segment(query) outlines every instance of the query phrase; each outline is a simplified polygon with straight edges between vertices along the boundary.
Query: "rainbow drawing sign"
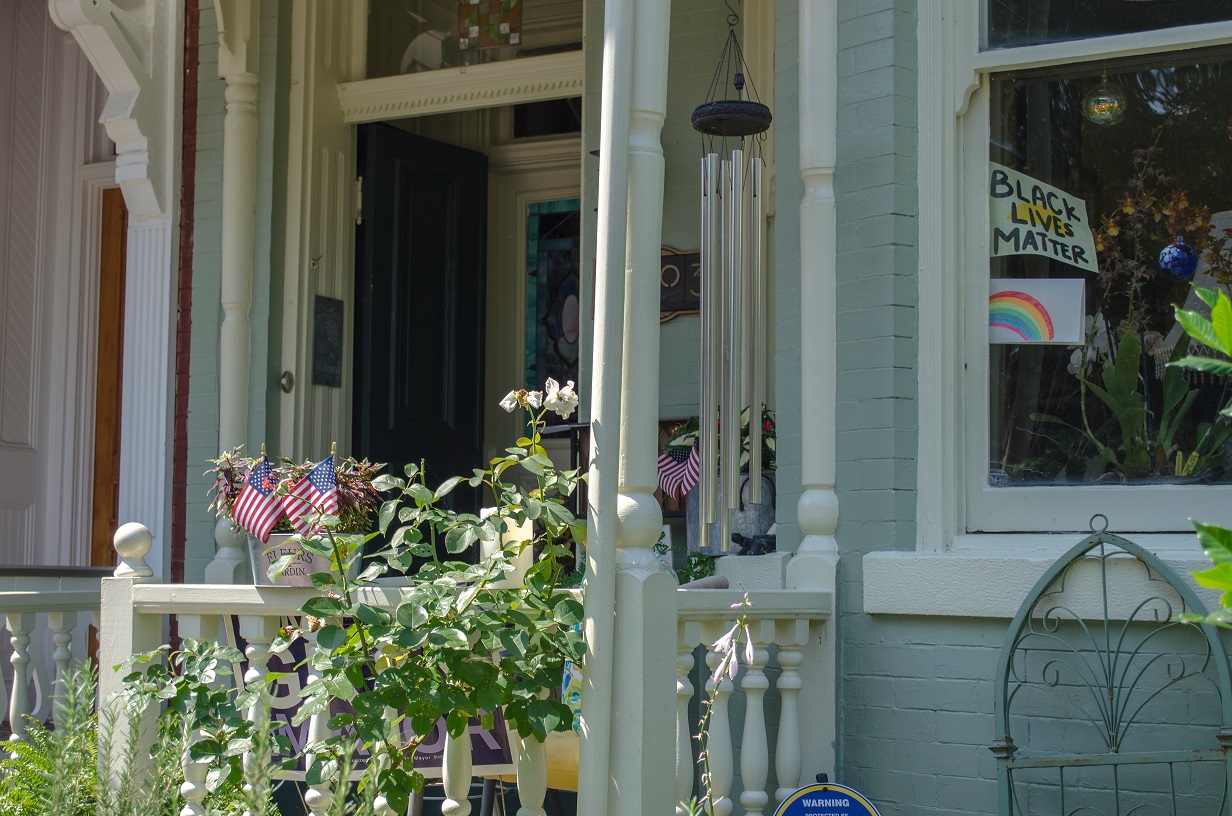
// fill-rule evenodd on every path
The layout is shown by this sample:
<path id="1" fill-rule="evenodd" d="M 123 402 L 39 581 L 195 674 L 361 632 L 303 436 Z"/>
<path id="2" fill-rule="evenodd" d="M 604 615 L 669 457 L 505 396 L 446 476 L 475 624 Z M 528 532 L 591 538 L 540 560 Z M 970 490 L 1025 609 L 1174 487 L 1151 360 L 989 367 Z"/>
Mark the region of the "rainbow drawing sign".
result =
<path id="1" fill-rule="evenodd" d="M 861 794 L 851 788 L 842 785 L 827 783 L 819 783 L 806 786 L 796 791 L 785 798 L 774 812 L 774 816 L 881 816 L 875 806 Z"/>
<path id="2" fill-rule="evenodd" d="M 1083 332 L 1085 309 L 1085 281 L 1081 279 L 994 279 L 990 281 L 989 306 L 989 342 L 995 344 L 1040 344 L 1075 345 L 1084 342 Z"/>

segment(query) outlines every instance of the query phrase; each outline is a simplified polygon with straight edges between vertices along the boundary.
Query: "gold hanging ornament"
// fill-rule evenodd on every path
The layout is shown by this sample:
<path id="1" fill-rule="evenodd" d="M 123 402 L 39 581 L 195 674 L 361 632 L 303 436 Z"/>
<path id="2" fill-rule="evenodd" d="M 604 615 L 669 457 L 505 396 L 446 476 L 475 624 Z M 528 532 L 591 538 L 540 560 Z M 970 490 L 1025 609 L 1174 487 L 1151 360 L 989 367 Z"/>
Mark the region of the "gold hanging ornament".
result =
<path id="1" fill-rule="evenodd" d="M 1110 127 L 1119 123 L 1124 117 L 1127 106 L 1126 98 L 1123 90 L 1117 85 L 1109 80 L 1105 72 L 1101 77 L 1100 82 L 1083 96 L 1083 112 L 1086 119 L 1097 126 Z"/>

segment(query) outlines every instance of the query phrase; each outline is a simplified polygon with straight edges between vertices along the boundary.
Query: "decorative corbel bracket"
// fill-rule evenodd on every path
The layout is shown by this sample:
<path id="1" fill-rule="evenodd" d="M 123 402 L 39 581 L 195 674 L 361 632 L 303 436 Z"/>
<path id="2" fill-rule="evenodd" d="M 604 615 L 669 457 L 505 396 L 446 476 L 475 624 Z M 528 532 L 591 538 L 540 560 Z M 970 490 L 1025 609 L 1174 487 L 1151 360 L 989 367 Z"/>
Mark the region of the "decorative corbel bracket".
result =
<path id="1" fill-rule="evenodd" d="M 259 68 L 259 58 L 260 12 L 259 3 L 252 0 L 213 0 L 219 32 L 219 75 L 224 78 L 239 74 L 257 75 Z"/>
<path id="2" fill-rule="evenodd" d="M 123 2 L 116 0 L 47 0 L 52 22 L 73 36 L 110 93 L 100 120 L 117 147 L 116 179 L 121 186 L 131 217 L 142 220 L 167 217 L 172 197 L 174 146 L 178 54 L 182 51 L 181 4 L 147 0 Z"/>

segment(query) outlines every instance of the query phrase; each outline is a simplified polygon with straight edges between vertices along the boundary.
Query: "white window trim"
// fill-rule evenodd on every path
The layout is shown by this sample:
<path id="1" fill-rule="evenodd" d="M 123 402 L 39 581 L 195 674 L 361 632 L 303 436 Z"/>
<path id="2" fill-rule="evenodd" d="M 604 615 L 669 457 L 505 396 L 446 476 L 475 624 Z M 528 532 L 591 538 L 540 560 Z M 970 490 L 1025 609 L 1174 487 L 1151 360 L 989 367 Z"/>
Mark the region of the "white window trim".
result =
<path id="1" fill-rule="evenodd" d="M 864 558 L 865 610 L 870 613 L 1010 617 L 1031 585 L 1053 560 L 1087 534 L 1087 520 L 1096 511 L 1108 514 L 1114 528 L 1173 563 L 1182 574 L 1202 564 L 1194 535 L 1177 524 L 1126 523 L 1148 489 L 1167 503 L 1169 493 L 1183 493 L 1188 514 L 1232 525 L 1232 487 L 1166 487 L 998 488 L 999 505 L 987 504 L 983 459 L 988 448 L 988 341 L 971 316 L 982 313 L 986 296 L 986 267 L 978 262 L 986 254 L 987 214 L 984 197 L 988 136 L 988 77 L 991 72 L 1232 43 L 1232 22 L 1183 27 L 1154 32 L 979 52 L 980 21 L 967 0 L 937 0 L 921 7 L 918 25 L 919 363 L 916 552 L 871 553 Z M 998 516 L 1000 532 L 969 534 L 973 519 Z M 986 502 L 979 512 L 972 514 L 972 500 Z M 1025 491 L 1043 500 L 1025 502 Z"/>

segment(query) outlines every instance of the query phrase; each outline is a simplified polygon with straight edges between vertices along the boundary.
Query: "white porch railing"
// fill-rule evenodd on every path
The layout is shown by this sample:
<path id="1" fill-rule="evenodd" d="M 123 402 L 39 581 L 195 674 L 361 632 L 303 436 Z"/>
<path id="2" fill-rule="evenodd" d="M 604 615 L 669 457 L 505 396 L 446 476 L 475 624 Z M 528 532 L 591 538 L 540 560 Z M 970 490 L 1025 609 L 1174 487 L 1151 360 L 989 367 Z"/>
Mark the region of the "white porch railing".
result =
<path id="1" fill-rule="evenodd" d="M 832 705 L 830 700 L 800 700 L 808 695 L 799 670 L 808 660 L 820 660 L 817 632 L 829 615 L 830 594 L 787 590 L 751 592 L 748 610 L 732 609 L 744 594 L 733 590 L 681 589 L 678 595 L 677 722 L 663 724 L 663 739 L 677 742 L 677 799 L 686 800 L 697 792 L 697 724 L 689 703 L 710 691 L 716 692 L 708 747 L 716 816 L 728 816 L 737 801 L 748 814 L 763 814 L 818 769 L 803 767 L 800 722 L 801 712 Z M 237 617 L 249 664 L 245 682 L 262 683 L 268 670 L 272 644 L 280 626 L 317 592 L 312 589 L 242 585 L 156 584 L 142 574 L 140 536 L 129 536 L 116 578 L 103 580 L 100 695 L 103 700 L 120 688 L 121 675 L 111 669 L 133 654 L 160 646 L 168 617 L 175 614 L 181 636 L 212 640 L 223 636 L 222 620 Z M 735 682 L 723 676 L 716 690 L 711 678 L 698 690 L 691 681 L 697 648 L 704 647 L 707 678 L 722 658 L 709 647 L 742 614 L 746 614 L 755 648 L 753 664 L 743 669 Z M 511 735 L 522 816 L 542 816 L 548 774 L 546 752 L 542 743 L 528 744 Z M 442 782 L 454 816 L 468 816 L 471 769 L 468 735 L 446 744 Z M 186 761 L 183 793 L 188 800 L 185 813 L 198 813 L 204 793 L 205 766 Z M 402 596 L 398 588 L 370 587 L 359 590 L 359 601 L 394 611 Z M 139 720 L 122 720 L 113 744 L 126 745 L 128 728 L 146 735 L 155 733 L 157 712 L 150 710 Z M 312 786 L 305 798 L 312 814 L 323 814 L 336 795 L 328 783 Z M 765 670 L 772 657 L 779 670 L 775 685 L 780 701 L 778 721 L 768 722 L 765 695 L 772 685 Z M 324 736 L 330 714 L 324 711 L 309 720 L 308 743 Z M 738 718 L 731 716 L 733 693 L 744 697 L 742 734 L 734 736 L 732 730 Z M 736 776 L 734 745 L 739 747 L 740 791 L 732 791 Z M 316 647 L 311 634 L 307 643 L 309 657 Z M 769 789 L 772 756 L 775 783 Z"/>
<path id="2" fill-rule="evenodd" d="M 8 648 L 3 650 L 10 670 L 0 673 L 0 710 L 6 712 L 12 740 L 20 739 L 26 730 L 27 716 L 44 722 L 55 715 L 54 699 L 63 687 L 58 683 L 74 664 L 89 658 L 89 626 L 97 624 L 100 605 L 100 581 L 105 572 L 91 569 L 0 568 L 0 619 L 8 635 Z"/>

